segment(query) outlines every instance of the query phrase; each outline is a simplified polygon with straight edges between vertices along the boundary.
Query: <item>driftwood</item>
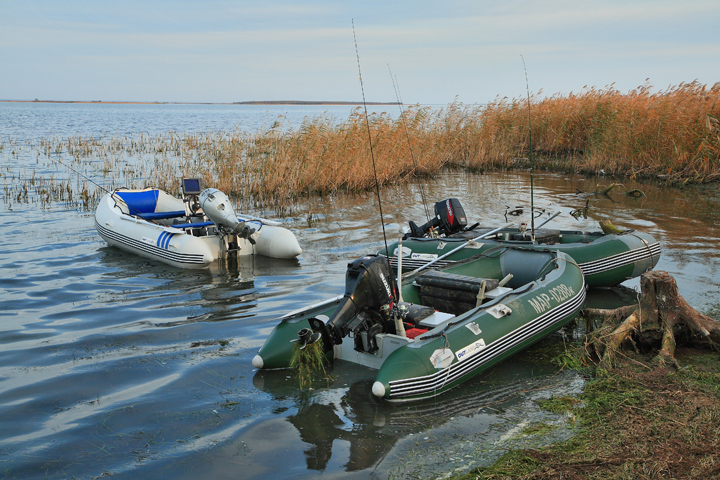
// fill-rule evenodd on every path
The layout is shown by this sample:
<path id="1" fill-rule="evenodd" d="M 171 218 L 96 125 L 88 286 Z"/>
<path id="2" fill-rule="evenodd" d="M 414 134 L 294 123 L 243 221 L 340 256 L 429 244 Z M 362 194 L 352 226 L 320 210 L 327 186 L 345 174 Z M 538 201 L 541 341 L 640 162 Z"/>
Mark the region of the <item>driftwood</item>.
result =
<path id="1" fill-rule="evenodd" d="M 650 271 L 641 276 L 641 292 L 638 304 L 619 308 L 614 310 L 586 309 L 583 313 L 586 319 L 595 323 L 599 319 L 603 325 L 587 337 L 586 347 L 600 359 L 600 367 L 608 369 L 612 367 L 617 356 L 622 355 L 623 347 L 630 347 L 638 351 L 658 350 L 655 364 L 679 366 L 674 356 L 677 342 L 699 344 L 715 347 L 720 343 L 720 322 L 701 314 L 691 307 L 679 294 L 676 280 L 665 271 Z"/>

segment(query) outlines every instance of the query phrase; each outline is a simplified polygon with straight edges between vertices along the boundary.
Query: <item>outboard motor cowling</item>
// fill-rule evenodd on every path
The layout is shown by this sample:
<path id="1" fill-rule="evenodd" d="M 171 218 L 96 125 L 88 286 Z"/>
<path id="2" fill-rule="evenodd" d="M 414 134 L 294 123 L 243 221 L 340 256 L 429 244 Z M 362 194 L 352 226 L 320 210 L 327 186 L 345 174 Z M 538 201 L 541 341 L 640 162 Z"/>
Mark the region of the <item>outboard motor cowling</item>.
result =
<path id="1" fill-rule="evenodd" d="M 349 264 L 346 274 L 346 291 L 339 307 L 331 318 L 324 324 L 310 321 L 313 329 L 320 329 L 322 334 L 325 348 L 330 349 L 334 345 L 341 344 L 343 340 L 351 331 L 368 330 L 376 325 L 382 325 L 377 323 L 383 316 L 382 312 L 389 312 L 397 299 L 397 289 L 387 256 L 369 255 L 360 258 Z"/>
<path id="2" fill-rule="evenodd" d="M 210 188 L 203 191 L 200 195 L 200 204 L 205 214 L 212 222 L 241 237 L 248 238 L 254 231 L 242 221 L 240 221 L 235 213 L 231 203 L 227 196 L 222 191 L 212 188 Z"/>
<path id="3" fill-rule="evenodd" d="M 426 237 L 434 229 L 436 236 L 443 235 L 450 235 L 463 230 L 467 225 L 466 215 L 460 201 L 456 198 L 451 198 L 436 203 L 434 207 L 435 217 L 425 224 L 419 227 L 414 222 L 410 221 L 410 232 L 404 238 L 417 237 Z"/>

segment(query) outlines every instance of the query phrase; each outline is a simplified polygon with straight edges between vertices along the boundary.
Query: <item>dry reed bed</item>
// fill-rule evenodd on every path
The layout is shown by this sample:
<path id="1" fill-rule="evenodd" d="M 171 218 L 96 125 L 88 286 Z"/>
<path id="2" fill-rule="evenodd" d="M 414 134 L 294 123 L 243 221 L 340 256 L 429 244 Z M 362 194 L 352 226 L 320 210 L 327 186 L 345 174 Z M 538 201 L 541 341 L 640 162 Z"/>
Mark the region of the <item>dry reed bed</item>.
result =
<path id="1" fill-rule="evenodd" d="M 607 173 L 700 182 L 717 180 L 720 176 L 720 82 L 709 88 L 696 82 L 674 86 L 658 93 L 652 93 L 649 86 L 641 87 L 628 93 L 622 93 L 611 87 L 604 90 L 589 89 L 580 94 L 558 95 L 531 103 L 533 149 L 543 155 L 569 158 L 577 171 L 596 172 L 602 169 Z M 527 117 L 526 106 L 515 102 L 497 102 L 486 110 L 486 119 L 502 125 L 520 125 L 523 116 Z M 515 131 L 514 145 L 527 153 L 527 138 Z M 493 131 L 500 132 L 502 128 L 494 126 Z"/>
<path id="2" fill-rule="evenodd" d="M 17 173 L 5 174 L 5 197 L 26 198 L 30 177 L 47 191 L 73 198 L 70 177 L 78 172 L 92 181 L 74 181 L 86 205 L 103 193 L 92 185 L 141 187 L 153 185 L 178 193 L 180 176 L 201 177 L 206 186 L 214 186 L 237 198 L 243 206 L 253 204 L 285 209 L 299 196 L 331 194 L 338 191 L 362 191 L 375 186 L 374 162 L 379 184 L 400 183 L 412 176 L 433 176 L 446 167 L 479 170 L 526 166 L 531 141 L 537 163 L 572 171 L 666 178 L 672 180 L 703 182 L 720 180 L 720 83 L 710 87 L 692 81 L 654 94 L 648 85 L 623 94 L 612 87 L 541 98 L 540 93 L 531 97 L 529 123 L 527 99 L 500 99 L 483 106 L 453 103 L 441 110 L 410 107 L 397 119 L 381 112 L 366 119 L 362 109 L 355 110 L 345 122 L 323 116 L 307 119 L 298 127 L 290 130 L 277 121 L 269 130 L 252 133 L 236 131 L 193 134 L 140 135 L 136 137 L 45 139 L 34 145 L 19 145 L 3 140 L 0 152 L 30 147 L 39 163 L 63 173 L 60 187 L 50 188 L 51 180 Z M 368 140 L 368 124 L 373 145 Z"/>

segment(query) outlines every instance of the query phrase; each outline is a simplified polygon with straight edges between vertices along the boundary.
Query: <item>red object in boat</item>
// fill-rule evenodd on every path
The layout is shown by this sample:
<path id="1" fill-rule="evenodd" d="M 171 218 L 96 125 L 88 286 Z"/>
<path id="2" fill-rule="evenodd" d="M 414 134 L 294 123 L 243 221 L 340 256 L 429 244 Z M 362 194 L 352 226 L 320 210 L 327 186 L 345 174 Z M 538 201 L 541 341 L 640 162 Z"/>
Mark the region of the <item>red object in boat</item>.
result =
<path id="1" fill-rule="evenodd" d="M 414 338 L 427 332 L 428 331 L 427 329 L 417 328 L 408 328 L 410 329 L 406 329 L 406 334 L 407 338 L 409 338 L 414 339 Z"/>

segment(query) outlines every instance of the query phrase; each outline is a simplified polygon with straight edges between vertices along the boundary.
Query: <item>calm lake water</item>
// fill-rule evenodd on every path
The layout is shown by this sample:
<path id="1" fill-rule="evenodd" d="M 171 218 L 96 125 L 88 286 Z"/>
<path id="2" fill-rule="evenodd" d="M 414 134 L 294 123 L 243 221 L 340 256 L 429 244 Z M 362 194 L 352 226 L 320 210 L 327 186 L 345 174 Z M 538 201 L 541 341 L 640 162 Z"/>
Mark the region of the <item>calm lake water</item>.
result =
<path id="1" fill-rule="evenodd" d="M 295 233 L 304 250 L 298 260 L 284 261 L 255 257 L 203 271 L 184 271 L 137 258 L 106 245 L 94 230 L 93 212 L 58 203 L 44 209 L 3 196 L 0 206 L 0 402 L 0 477 L 5 478 L 248 478 L 431 478 L 491 462 L 509 448 L 548 444 L 571 435 L 567 420 L 539 409 L 539 400 L 581 392 L 584 379 L 572 372 L 560 371 L 549 359 L 563 349 L 563 341 L 577 341 L 578 332 L 565 331 L 466 384 L 434 400 L 398 405 L 379 402 L 369 393 L 374 372 L 348 364 L 332 372 L 332 380 L 301 390 L 290 372 L 257 372 L 249 363 L 281 314 L 342 293 L 346 263 L 381 247 L 382 231 L 374 194 L 313 198 L 295 206 L 291 217 L 280 219 Z M 535 173 L 535 206 L 564 213 L 553 221 L 553 226 L 596 231 L 599 219 L 610 218 L 615 225 L 646 231 L 660 240 L 663 250 L 657 269 L 669 271 L 677 280 L 682 295 L 696 309 L 720 318 L 720 195 L 716 186 L 678 190 L 622 180 L 627 189 L 640 188 L 647 195 L 636 200 L 613 190 L 609 196 L 589 196 L 589 218 L 577 220 L 568 214 L 588 201 L 577 190 L 588 192 L 613 180 L 559 174 Z M 29 178 L 34 168 L 45 168 L 33 145 L 47 137 L 132 135 L 265 128 L 282 115 L 289 127 L 325 111 L 344 120 L 351 107 L 263 107 L 191 105 L 0 104 L 0 166 L 5 184 L 13 177 Z M 454 172 L 429 180 L 381 191 L 387 233 L 393 238 L 408 220 L 423 221 L 422 191 L 430 203 L 452 196 L 460 199 L 471 220 L 494 226 L 503 223 L 506 207 L 529 204 L 529 172 L 476 175 Z M 634 291 L 616 290 L 591 291 L 588 301 L 594 306 L 614 306 L 633 302 Z M 542 422 L 557 426 L 548 436 L 523 435 L 524 428 Z M 624 284 L 637 289 L 637 279 Z M 73 173 L 58 170 L 59 178 Z"/>

